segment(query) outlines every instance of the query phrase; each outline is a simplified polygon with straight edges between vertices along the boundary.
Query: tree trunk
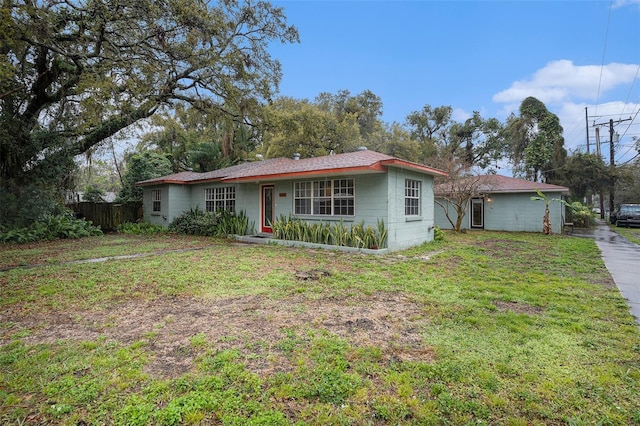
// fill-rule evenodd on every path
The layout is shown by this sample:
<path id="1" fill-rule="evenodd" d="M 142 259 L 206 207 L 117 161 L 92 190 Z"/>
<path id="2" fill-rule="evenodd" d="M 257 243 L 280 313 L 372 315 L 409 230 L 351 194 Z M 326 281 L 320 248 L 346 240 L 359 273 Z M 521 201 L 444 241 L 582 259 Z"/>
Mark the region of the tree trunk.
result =
<path id="1" fill-rule="evenodd" d="M 550 218 L 550 216 L 549 207 L 548 202 L 545 207 L 545 211 L 543 219 L 543 233 L 546 235 L 551 235 L 552 233 L 552 228 Z"/>
<path id="2" fill-rule="evenodd" d="M 455 228 L 455 232 L 461 232 L 461 229 L 463 217 L 464 216 L 459 214 L 456 221 Z"/>

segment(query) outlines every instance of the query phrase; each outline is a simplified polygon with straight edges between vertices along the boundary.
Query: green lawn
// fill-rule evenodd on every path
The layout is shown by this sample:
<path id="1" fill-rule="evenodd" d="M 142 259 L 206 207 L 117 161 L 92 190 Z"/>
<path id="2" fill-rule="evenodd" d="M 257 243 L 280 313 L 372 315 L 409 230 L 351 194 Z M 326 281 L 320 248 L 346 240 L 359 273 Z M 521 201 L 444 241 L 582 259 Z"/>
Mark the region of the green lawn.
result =
<path id="1" fill-rule="evenodd" d="M 127 425 L 222 424 L 242 425 L 333 424 L 462 424 L 547 425 L 640 424 L 640 332 L 590 239 L 530 234 L 471 232 L 460 235 L 446 233 L 446 240 L 399 253 L 378 256 L 282 247 L 239 244 L 223 240 L 171 236 L 135 237 L 118 235 L 22 246 L 0 246 L 0 269 L 37 263 L 40 267 L 10 269 L 0 272 L 0 424 L 118 424 Z M 64 263 L 81 259 L 153 252 L 158 255 L 93 263 Z"/>
<path id="2" fill-rule="evenodd" d="M 613 230 L 627 238 L 628 240 L 637 244 L 640 244 L 640 227 L 625 228 L 623 227 L 616 227 L 615 225 L 611 225 Z"/>

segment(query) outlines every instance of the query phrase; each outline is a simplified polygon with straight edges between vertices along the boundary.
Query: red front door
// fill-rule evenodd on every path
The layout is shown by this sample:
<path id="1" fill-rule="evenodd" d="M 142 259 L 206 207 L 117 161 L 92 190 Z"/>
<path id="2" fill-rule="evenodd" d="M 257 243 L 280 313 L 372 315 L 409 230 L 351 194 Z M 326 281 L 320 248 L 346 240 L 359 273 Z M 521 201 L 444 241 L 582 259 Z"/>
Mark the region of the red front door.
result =
<path id="1" fill-rule="evenodd" d="M 261 228 L 261 232 L 268 233 L 272 233 L 272 226 L 274 219 L 274 185 L 263 185 L 261 188 L 261 201 L 262 209 Z"/>

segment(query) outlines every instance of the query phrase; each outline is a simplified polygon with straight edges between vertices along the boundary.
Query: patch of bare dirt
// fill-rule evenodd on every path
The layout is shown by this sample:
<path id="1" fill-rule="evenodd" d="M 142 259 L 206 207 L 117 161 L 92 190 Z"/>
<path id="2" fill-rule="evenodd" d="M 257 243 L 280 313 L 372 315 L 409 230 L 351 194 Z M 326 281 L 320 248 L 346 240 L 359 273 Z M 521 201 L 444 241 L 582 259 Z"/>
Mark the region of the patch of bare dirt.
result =
<path id="1" fill-rule="evenodd" d="M 605 275 L 595 276 L 589 276 L 585 278 L 587 282 L 592 283 L 590 284 L 600 285 L 606 288 L 617 290 L 617 285 L 609 273 Z"/>
<path id="2" fill-rule="evenodd" d="M 524 303 L 508 301 L 494 300 L 494 304 L 500 312 L 505 312 L 509 311 L 520 314 L 536 315 L 540 315 L 544 313 L 544 308 L 538 307 Z"/>
<path id="3" fill-rule="evenodd" d="M 194 336 L 203 335 L 215 350 L 236 349 L 244 356 L 243 361 L 250 371 L 262 374 L 295 368 L 278 345 L 293 331 L 300 340 L 308 339 L 307 331 L 325 331 L 343 338 L 356 347 L 380 347 L 386 361 L 428 361 L 434 358 L 432 350 L 423 343 L 421 333 L 428 321 L 422 308 L 404 295 L 384 293 L 354 298 L 335 298 L 309 299 L 302 295 L 276 300 L 260 296 L 248 296 L 215 300 L 190 298 L 163 298 L 152 301 L 127 301 L 108 310 L 79 312 L 60 312 L 23 316 L 18 312 L 0 312 L 0 322 L 11 325 L 0 330 L 0 344 L 6 344 L 16 332 L 27 329 L 31 332 L 21 340 L 27 343 L 54 343 L 59 340 L 90 341 L 103 338 L 129 345 L 137 341 L 146 341 L 145 350 L 151 359 L 146 368 L 148 373 L 157 377 L 176 377 L 193 369 L 195 359 L 203 350 L 191 341 Z"/>
<path id="4" fill-rule="evenodd" d="M 525 242 L 502 239 L 488 239 L 486 240 L 479 240 L 472 243 L 474 246 L 482 248 L 488 251 L 490 255 L 502 258 L 512 258 L 520 256 L 526 245 Z"/>

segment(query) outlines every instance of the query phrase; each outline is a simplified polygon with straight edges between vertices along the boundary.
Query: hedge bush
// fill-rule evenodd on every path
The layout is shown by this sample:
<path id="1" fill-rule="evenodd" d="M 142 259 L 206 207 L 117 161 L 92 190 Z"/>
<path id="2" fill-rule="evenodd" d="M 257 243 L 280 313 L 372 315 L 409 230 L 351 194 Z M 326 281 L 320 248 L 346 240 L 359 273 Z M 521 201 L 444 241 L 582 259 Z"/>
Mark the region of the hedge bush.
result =
<path id="1" fill-rule="evenodd" d="M 138 235 L 143 235 L 160 233 L 168 231 L 167 229 L 161 225 L 154 224 L 147 222 L 128 222 L 120 224 L 117 228 L 117 232 L 125 234 Z"/>
<path id="2" fill-rule="evenodd" d="M 168 228 L 170 232 L 180 233 L 184 234 L 206 236 L 219 236 L 224 237 L 232 235 L 245 235 L 253 226 L 250 227 L 246 214 L 242 211 L 237 214 L 228 211 L 220 210 L 214 213 L 196 208 L 185 212 L 173 220 Z"/>
<path id="3" fill-rule="evenodd" d="M 70 212 L 57 215 L 45 216 L 42 220 L 35 222 L 28 227 L 11 229 L 5 228 L 0 228 L 0 242 L 6 243 L 10 242 L 17 243 L 23 243 L 39 241 L 48 241 L 57 239 L 74 238 L 80 238 L 90 236 L 96 236 L 104 234 L 100 228 L 93 226 L 92 222 L 82 219 L 78 219 Z"/>

